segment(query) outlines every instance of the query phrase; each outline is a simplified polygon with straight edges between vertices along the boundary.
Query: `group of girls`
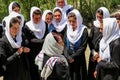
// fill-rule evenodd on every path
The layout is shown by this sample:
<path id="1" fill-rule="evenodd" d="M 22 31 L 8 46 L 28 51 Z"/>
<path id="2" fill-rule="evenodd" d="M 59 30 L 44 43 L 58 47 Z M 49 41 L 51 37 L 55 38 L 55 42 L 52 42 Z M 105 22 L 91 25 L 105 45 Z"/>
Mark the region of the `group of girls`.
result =
<path id="1" fill-rule="evenodd" d="M 9 7 L 9 15 L 4 18 L 2 22 L 2 27 L 3 31 L 1 35 L 2 37 L 0 40 L 0 65 L 3 69 L 4 73 L 3 74 L 3 80 L 120 80 L 120 53 L 119 55 L 120 47 L 120 32 L 119 28 L 120 22 L 120 16 L 119 12 L 115 17 L 116 18 L 110 18 L 110 14 L 107 8 L 103 7 L 100 7 L 96 12 L 96 19 L 93 23 L 93 27 L 92 28 L 89 37 L 88 34 L 87 28 L 83 23 L 83 19 L 81 14 L 78 10 L 73 8 L 73 6 L 67 4 L 67 0 L 56 0 L 56 7 L 52 10 L 54 11 L 48 10 L 50 9 L 44 11 L 44 13 L 43 14 L 40 8 L 35 6 L 31 7 L 30 14 L 30 20 L 26 22 L 21 12 L 21 8 L 19 4 L 15 1 L 10 4 Z M 88 71 L 87 73 L 87 69 L 86 64 L 85 52 L 87 45 L 88 42 L 91 52 L 89 60 Z"/>

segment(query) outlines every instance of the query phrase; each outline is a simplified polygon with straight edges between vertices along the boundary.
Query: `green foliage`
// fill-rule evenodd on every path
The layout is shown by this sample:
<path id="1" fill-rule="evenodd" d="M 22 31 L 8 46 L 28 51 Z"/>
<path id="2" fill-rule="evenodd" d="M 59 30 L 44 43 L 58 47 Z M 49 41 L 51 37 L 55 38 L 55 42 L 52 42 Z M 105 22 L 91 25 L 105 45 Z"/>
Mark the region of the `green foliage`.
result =
<path id="1" fill-rule="evenodd" d="M 104 6 L 108 8 L 111 13 L 117 5 L 120 4 L 120 1 L 118 0 L 68 0 L 68 4 L 70 4 L 74 6 L 74 8 L 77 8 L 79 10 L 83 17 L 85 22 L 86 22 L 85 24 L 89 23 L 87 22 L 92 22 L 95 17 L 95 13 L 98 8 L 102 6 Z M 42 12 L 43 11 L 47 9 L 51 9 L 52 10 L 56 5 L 56 0 L 15 0 L 20 4 L 22 9 L 22 13 L 24 16 L 27 22 L 29 20 L 30 14 L 30 10 L 32 6 L 36 6 L 41 8 Z M 0 11 L 1 9 L 0 14 L 0 20 L 1 22 L 3 18 L 8 15 L 8 8 L 9 4 L 14 0 L 0 0 Z"/>

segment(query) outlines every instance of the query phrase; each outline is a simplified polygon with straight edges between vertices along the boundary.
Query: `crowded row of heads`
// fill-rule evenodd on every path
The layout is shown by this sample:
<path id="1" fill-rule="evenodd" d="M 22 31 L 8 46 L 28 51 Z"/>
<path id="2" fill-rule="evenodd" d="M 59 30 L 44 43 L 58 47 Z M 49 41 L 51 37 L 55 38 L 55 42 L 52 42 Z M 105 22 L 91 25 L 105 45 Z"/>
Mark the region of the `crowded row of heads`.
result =
<path id="1" fill-rule="evenodd" d="M 30 21 L 26 22 L 25 21 L 24 17 L 21 12 L 21 8 L 18 2 L 14 1 L 10 3 L 9 8 L 9 15 L 5 17 L 2 21 L 3 27 L 5 31 L 10 25 L 10 21 L 13 17 L 17 17 L 19 21 L 20 27 L 21 30 L 23 26 L 26 25 L 30 26 L 29 28 L 33 31 L 40 32 L 42 32 L 38 30 L 38 28 L 43 30 L 42 33 L 46 32 L 45 31 L 45 23 L 47 23 L 49 28 L 49 32 L 53 31 L 51 30 L 56 30 L 57 32 L 61 32 L 65 27 L 67 25 L 72 27 L 67 28 L 69 29 L 67 30 L 71 30 L 76 31 L 74 30 L 80 31 L 81 27 L 86 25 L 81 24 L 83 23 L 83 19 L 81 13 L 71 5 L 67 4 L 67 0 L 57 0 L 56 3 L 56 7 L 52 10 L 49 9 L 42 12 L 40 8 L 35 6 L 31 7 L 30 14 Z M 96 12 L 95 17 L 96 15 L 96 20 L 92 23 L 96 26 L 103 22 L 102 18 L 109 18 L 110 16 L 110 14 L 107 8 L 105 7 L 100 7 Z M 37 36 L 37 38 L 41 38 L 43 36 Z M 118 14 L 117 19 L 119 19 L 119 15 Z M 51 29 L 51 26 L 55 26 L 53 27 Z M 38 27 L 38 26 L 42 26 L 43 27 Z M 104 15 L 101 17 L 99 16 Z M 28 13 L 29 15 L 29 12 Z"/>

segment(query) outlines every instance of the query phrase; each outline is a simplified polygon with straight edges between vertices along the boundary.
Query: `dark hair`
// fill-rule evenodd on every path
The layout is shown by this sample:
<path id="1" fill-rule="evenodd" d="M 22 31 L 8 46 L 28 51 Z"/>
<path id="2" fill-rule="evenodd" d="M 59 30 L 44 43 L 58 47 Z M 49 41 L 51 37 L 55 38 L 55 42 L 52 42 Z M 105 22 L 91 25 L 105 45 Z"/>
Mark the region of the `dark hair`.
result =
<path id="1" fill-rule="evenodd" d="M 56 12 L 60 12 L 62 14 L 61 10 L 60 9 L 56 9 L 55 8 L 54 13 Z"/>
<path id="2" fill-rule="evenodd" d="M 116 19 L 119 20 L 120 20 L 120 13 L 116 13 L 115 16 Z"/>
<path id="3" fill-rule="evenodd" d="M 98 9 L 96 13 L 98 13 L 103 16 L 103 10 L 102 9 Z"/>
<path id="4" fill-rule="evenodd" d="M 76 19 L 76 15 L 72 12 L 68 14 L 68 18 L 73 17 L 75 18 L 73 19 Z"/>
<path id="5" fill-rule="evenodd" d="M 59 37 L 63 38 L 62 34 L 55 31 L 52 31 L 53 36 L 57 42 L 59 41 Z"/>
<path id="6" fill-rule="evenodd" d="M 17 18 L 21 20 L 22 19 L 21 16 L 17 16 Z"/>
<path id="7" fill-rule="evenodd" d="M 16 2 L 14 2 L 12 6 L 12 9 L 16 8 L 14 7 L 19 7 L 20 9 L 20 5 Z"/>
<path id="8" fill-rule="evenodd" d="M 53 15 L 52 12 L 49 12 L 46 14 Z"/>
<path id="9" fill-rule="evenodd" d="M 39 10 L 35 10 L 33 13 L 34 16 L 34 14 L 37 15 L 41 15 L 43 13 Z"/>
<path id="10" fill-rule="evenodd" d="M 17 17 L 13 17 L 10 21 L 10 29 L 15 23 L 19 23 L 20 25 L 20 22 L 18 18 Z"/>

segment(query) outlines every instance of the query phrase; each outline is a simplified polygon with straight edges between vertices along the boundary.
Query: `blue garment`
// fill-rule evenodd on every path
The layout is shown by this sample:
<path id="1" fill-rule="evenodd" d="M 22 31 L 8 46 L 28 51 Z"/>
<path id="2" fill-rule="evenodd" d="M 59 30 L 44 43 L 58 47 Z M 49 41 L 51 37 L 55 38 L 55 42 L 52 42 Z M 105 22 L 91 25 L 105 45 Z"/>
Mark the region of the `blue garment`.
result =
<path id="1" fill-rule="evenodd" d="M 66 9 L 66 14 L 67 16 L 69 12 L 73 10 L 73 7 L 69 8 L 67 11 Z"/>
<path id="2" fill-rule="evenodd" d="M 72 52 L 72 54 L 74 53 L 78 50 L 79 46 L 83 43 L 82 42 L 83 37 L 82 37 L 74 44 L 71 43 L 67 37 L 66 36 L 66 41 L 67 47 L 71 54 Z"/>
<path id="3" fill-rule="evenodd" d="M 53 24 L 50 24 L 48 27 L 48 32 L 53 32 L 51 31 L 55 30 L 55 28 Z"/>

